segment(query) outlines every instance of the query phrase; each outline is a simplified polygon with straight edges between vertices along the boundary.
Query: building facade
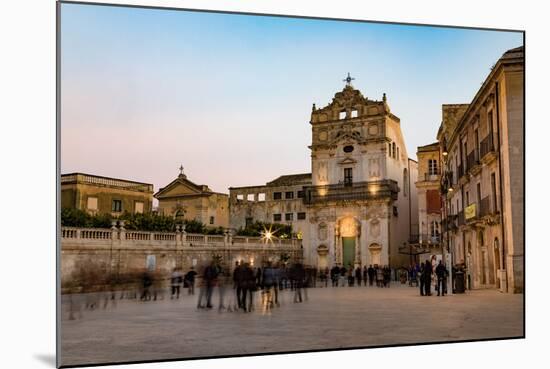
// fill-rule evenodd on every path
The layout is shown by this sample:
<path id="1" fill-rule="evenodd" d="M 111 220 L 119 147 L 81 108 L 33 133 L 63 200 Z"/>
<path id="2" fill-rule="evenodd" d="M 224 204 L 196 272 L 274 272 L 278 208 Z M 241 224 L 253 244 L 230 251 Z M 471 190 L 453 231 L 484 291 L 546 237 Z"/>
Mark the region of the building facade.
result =
<path id="1" fill-rule="evenodd" d="M 189 180 L 183 172 L 183 168 L 180 168 L 180 173 L 177 178 L 153 195 L 158 201 L 158 213 L 164 215 L 173 216 L 177 219 L 186 220 L 196 220 L 211 228 L 216 228 L 221 227 L 226 229 L 229 225 L 229 211 L 228 194 L 214 192 L 206 185 L 198 185 Z"/>
<path id="2" fill-rule="evenodd" d="M 293 176 L 283 176 L 265 186 L 230 188 L 231 225 L 238 228 L 255 219 L 273 222 L 279 219 L 291 221 L 294 229 L 299 231 L 303 243 L 305 264 L 323 268 L 338 264 L 346 267 L 372 264 L 398 266 L 408 265 L 408 257 L 400 253 L 400 248 L 406 245 L 411 229 L 418 224 L 416 206 L 416 192 L 411 186 L 417 175 L 417 163 L 408 158 L 399 118 L 390 112 L 385 93 L 381 101 L 369 100 L 352 87 L 349 77 L 343 90 L 335 94 L 331 103 L 320 109 L 313 105 L 310 123 L 312 129 L 311 158 L 311 173 Z M 265 192 L 264 201 L 250 201 Z"/>
<path id="3" fill-rule="evenodd" d="M 270 223 L 287 224 L 292 226 L 293 232 L 301 239 L 307 224 L 307 210 L 303 200 L 304 194 L 303 187 L 311 184 L 311 173 L 303 173 L 305 174 L 285 175 L 281 176 L 261 186 L 233 187 L 230 188 L 230 227 L 234 229 L 244 228 L 249 224 L 255 221 Z"/>
<path id="4" fill-rule="evenodd" d="M 467 280 L 471 288 L 499 288 L 503 291 L 523 292 L 524 210 L 524 170 L 523 165 L 524 145 L 523 141 L 524 123 L 523 117 L 524 103 L 524 61 L 523 46 L 506 52 L 497 62 L 470 104 L 443 105 L 443 119 L 437 137 L 440 144 L 441 156 L 445 159 L 442 176 L 443 243 L 452 251 L 454 263 L 464 263 L 467 268 Z"/>
<path id="5" fill-rule="evenodd" d="M 124 212 L 137 213 L 146 213 L 151 212 L 152 208 L 153 192 L 153 185 L 151 184 L 87 174 L 81 173 L 61 174 L 61 208 L 74 208 L 86 211 L 91 214 L 101 214 L 108 213 L 114 216 L 118 216 Z"/>
<path id="6" fill-rule="evenodd" d="M 417 151 L 418 167 L 418 178 L 415 184 L 418 202 L 418 230 L 410 236 L 410 245 L 416 248 L 417 254 L 421 256 L 415 261 L 422 262 L 427 259 L 432 255 L 438 255 L 443 256 L 443 251 L 441 247 L 441 191 L 440 193 L 441 156 L 439 143 L 437 142 L 431 144 L 418 147 Z"/>

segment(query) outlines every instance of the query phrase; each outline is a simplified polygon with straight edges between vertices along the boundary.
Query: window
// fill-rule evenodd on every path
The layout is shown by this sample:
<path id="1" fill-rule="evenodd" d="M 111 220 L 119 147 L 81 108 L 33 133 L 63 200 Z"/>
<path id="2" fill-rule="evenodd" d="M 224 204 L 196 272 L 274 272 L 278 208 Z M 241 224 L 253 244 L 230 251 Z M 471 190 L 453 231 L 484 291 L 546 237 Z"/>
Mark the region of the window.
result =
<path id="1" fill-rule="evenodd" d="M 492 173 L 491 176 L 491 185 L 492 205 L 492 209 L 493 213 L 496 213 L 497 212 L 497 208 L 496 203 L 497 205 L 496 192 L 496 180 L 495 173 Z"/>
<path id="2" fill-rule="evenodd" d="M 288 221 L 292 221 L 293 219 L 293 213 L 286 213 L 285 216 L 285 220 Z"/>
<path id="3" fill-rule="evenodd" d="M 351 112 L 351 118 L 355 118 L 358 117 L 358 111 L 355 109 L 354 108 Z"/>
<path id="4" fill-rule="evenodd" d="M 306 219 L 306 213 L 304 212 L 298 212 L 297 214 L 297 218 L 298 220 L 302 220 Z"/>
<path id="5" fill-rule="evenodd" d="M 480 206 L 481 202 L 481 184 L 479 183 L 477 183 L 477 203 L 478 205 L 476 206 Z"/>
<path id="6" fill-rule="evenodd" d="M 408 194 L 408 188 L 409 186 L 408 181 L 409 183 L 407 170 L 406 167 L 403 171 L 403 180 L 404 196 L 406 197 Z"/>
<path id="7" fill-rule="evenodd" d="M 466 195 L 466 206 L 469 206 L 470 204 L 469 197 L 469 193 L 467 190 Z"/>
<path id="8" fill-rule="evenodd" d="M 339 119 L 341 120 L 346 118 L 346 111 L 341 111 L 339 114 Z"/>
<path id="9" fill-rule="evenodd" d="M 238 201 L 240 201 L 244 200 L 244 195 L 242 194 L 237 194 L 236 197 Z"/>
<path id="10" fill-rule="evenodd" d="M 137 213 L 142 214 L 144 211 L 144 203 L 141 201 L 136 201 L 134 204 L 134 212 Z"/>
<path id="11" fill-rule="evenodd" d="M 210 216 L 209 220 L 209 224 L 212 225 L 214 224 L 214 220 L 215 220 L 214 216 Z"/>
<path id="12" fill-rule="evenodd" d="M 247 201 L 253 201 L 251 202 L 255 201 L 255 195 L 253 194 L 248 194 L 247 197 Z"/>
<path id="13" fill-rule="evenodd" d="M 96 197 L 88 197 L 87 200 L 87 209 L 93 211 L 98 210 L 98 198 Z"/>
<path id="14" fill-rule="evenodd" d="M 346 153 L 350 153 L 354 151 L 354 147 L 350 145 L 348 145 L 343 147 L 343 151 Z"/>
<path id="15" fill-rule="evenodd" d="M 392 143 L 392 157 L 395 158 L 396 158 L 396 147 L 395 143 Z"/>
<path id="16" fill-rule="evenodd" d="M 353 180 L 353 175 L 352 168 L 344 168 L 344 185 L 348 186 L 352 184 Z"/>
<path id="17" fill-rule="evenodd" d="M 432 221 L 430 224 L 430 235 L 432 239 L 434 239 L 438 240 L 439 238 L 440 231 L 439 230 L 439 223 L 436 221 Z"/>
<path id="18" fill-rule="evenodd" d="M 433 159 L 429 159 L 428 162 L 428 174 L 431 175 L 437 175 L 438 173 L 438 166 L 437 160 Z"/>
<path id="19" fill-rule="evenodd" d="M 294 192 L 292 191 L 287 191 L 289 192 L 285 192 L 285 199 L 293 199 L 294 197 Z"/>
<path id="20" fill-rule="evenodd" d="M 265 201 L 265 193 L 259 193 L 258 196 L 258 201 Z"/>
<path id="21" fill-rule="evenodd" d="M 299 190 L 298 192 L 297 190 L 297 198 L 304 198 L 305 196 L 305 194 L 303 190 Z"/>
<path id="22" fill-rule="evenodd" d="M 397 149 L 397 154 L 396 158 L 399 160 L 400 160 L 399 147 L 397 147 L 396 151 Z"/>
<path id="23" fill-rule="evenodd" d="M 390 157 L 392 156 L 391 152 L 392 154 L 392 147 L 391 143 L 388 143 L 388 156 Z"/>
<path id="24" fill-rule="evenodd" d="M 281 219 L 281 214 L 274 214 L 273 216 L 273 220 L 274 222 L 278 222 L 281 221 L 282 217 Z"/>
<path id="25" fill-rule="evenodd" d="M 474 133 L 475 143 L 475 149 L 476 161 L 479 157 L 479 133 L 477 129 L 476 129 Z"/>
<path id="26" fill-rule="evenodd" d="M 122 201 L 120 200 L 113 200 L 112 203 L 112 212 L 122 212 Z"/>
<path id="27" fill-rule="evenodd" d="M 253 219 L 252 217 L 249 217 L 245 218 L 245 226 L 246 228 L 250 227 L 253 223 Z"/>
<path id="28" fill-rule="evenodd" d="M 274 192 L 273 194 L 273 198 L 274 200 L 278 200 L 282 199 L 282 193 L 280 192 Z"/>
<path id="29" fill-rule="evenodd" d="M 492 134 L 493 130 L 493 114 L 491 110 L 488 114 L 488 133 L 491 134 Z"/>

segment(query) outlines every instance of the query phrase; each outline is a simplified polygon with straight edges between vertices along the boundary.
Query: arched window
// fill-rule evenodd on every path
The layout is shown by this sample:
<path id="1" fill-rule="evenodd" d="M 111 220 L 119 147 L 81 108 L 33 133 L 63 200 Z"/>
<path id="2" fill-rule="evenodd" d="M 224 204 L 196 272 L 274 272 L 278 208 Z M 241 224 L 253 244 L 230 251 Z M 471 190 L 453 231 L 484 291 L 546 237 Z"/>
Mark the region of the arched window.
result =
<path id="1" fill-rule="evenodd" d="M 403 180 L 404 196 L 407 196 L 408 194 L 408 192 L 409 182 L 407 169 L 405 168 L 403 171 Z"/>
<path id="2" fill-rule="evenodd" d="M 392 144 L 390 143 L 388 143 L 388 156 L 391 157 L 392 155 Z"/>

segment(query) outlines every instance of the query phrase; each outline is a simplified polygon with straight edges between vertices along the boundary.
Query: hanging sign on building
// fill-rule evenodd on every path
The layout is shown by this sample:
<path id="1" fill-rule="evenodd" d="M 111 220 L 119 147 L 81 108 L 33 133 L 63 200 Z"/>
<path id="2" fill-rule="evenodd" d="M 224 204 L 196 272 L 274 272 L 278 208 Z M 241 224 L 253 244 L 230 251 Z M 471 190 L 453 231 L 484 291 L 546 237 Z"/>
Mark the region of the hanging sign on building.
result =
<path id="1" fill-rule="evenodd" d="M 471 204 L 464 209 L 464 216 L 466 220 L 477 217 L 476 216 L 476 204 Z"/>

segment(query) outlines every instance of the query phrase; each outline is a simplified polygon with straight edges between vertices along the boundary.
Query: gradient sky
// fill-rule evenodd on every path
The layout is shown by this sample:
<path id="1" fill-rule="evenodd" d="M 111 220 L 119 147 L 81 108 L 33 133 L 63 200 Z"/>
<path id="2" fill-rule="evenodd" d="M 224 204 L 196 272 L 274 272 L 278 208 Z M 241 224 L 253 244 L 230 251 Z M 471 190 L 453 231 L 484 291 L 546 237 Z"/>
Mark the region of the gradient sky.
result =
<path id="1" fill-rule="evenodd" d="M 342 90 L 347 72 L 357 79 L 352 84 L 370 99 L 380 100 L 385 91 L 391 111 L 400 118 L 409 156 L 416 160 L 416 147 L 434 142 L 441 119 L 441 105 L 445 103 L 469 103 L 497 60 L 506 50 L 522 45 L 522 33 L 318 20 L 97 6 L 64 3 L 61 15 L 61 173 L 82 172 L 153 183 L 156 191 L 176 178 L 181 163 L 189 179 L 198 184 L 206 184 L 216 191 L 227 193 L 230 186 L 260 185 L 281 175 L 310 172 L 310 117 L 312 102 L 321 107 L 329 103 L 336 92 Z"/>

